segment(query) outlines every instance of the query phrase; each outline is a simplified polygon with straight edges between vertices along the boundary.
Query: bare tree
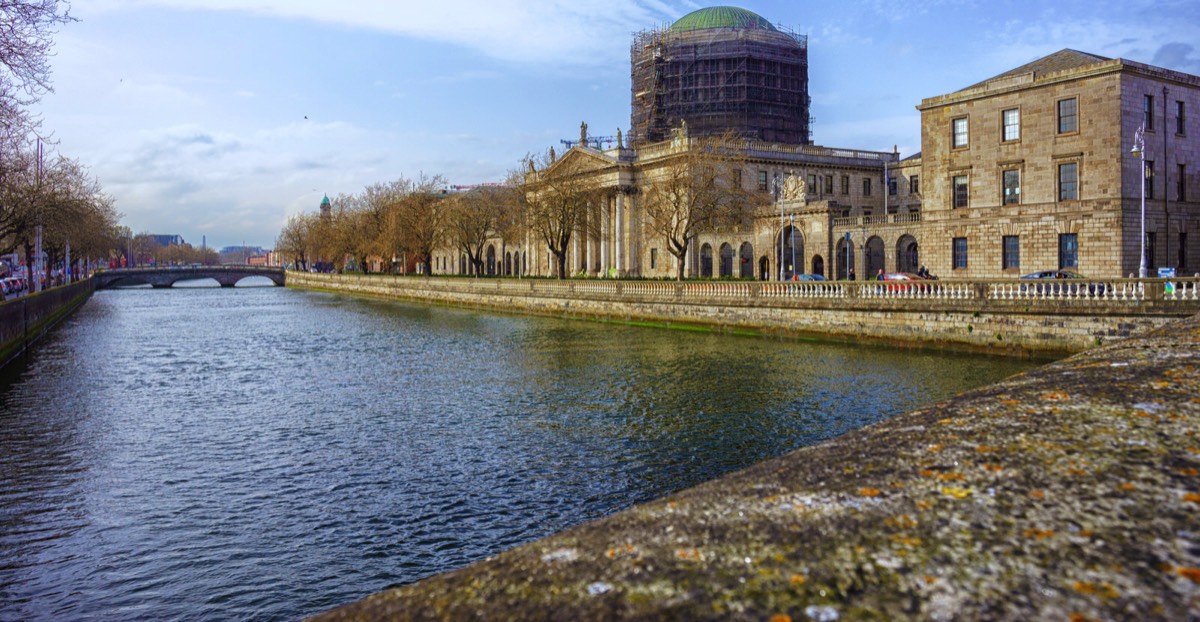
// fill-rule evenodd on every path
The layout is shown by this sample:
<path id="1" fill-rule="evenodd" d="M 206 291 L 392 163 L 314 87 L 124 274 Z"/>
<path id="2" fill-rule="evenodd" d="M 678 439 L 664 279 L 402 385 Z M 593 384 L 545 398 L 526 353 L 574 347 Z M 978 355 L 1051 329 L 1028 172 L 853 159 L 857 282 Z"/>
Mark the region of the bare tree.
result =
<path id="1" fill-rule="evenodd" d="M 728 132 L 720 136 L 690 139 L 683 149 L 665 159 L 663 164 L 648 171 L 642 203 L 649 230 L 667 241 L 667 250 L 677 259 L 677 280 L 684 280 L 687 252 L 697 233 L 719 227 L 747 222 L 752 212 L 754 195 L 743 187 L 740 172 L 746 163 L 741 146 L 745 143 L 736 133 Z"/>
<path id="2" fill-rule="evenodd" d="M 293 215 L 282 230 L 276 242 L 276 251 L 281 253 L 290 258 L 298 270 L 304 271 L 308 270 L 308 263 L 309 253 L 313 246 L 312 237 L 315 233 L 317 224 L 320 217 L 316 214 L 302 213 Z"/>
<path id="3" fill-rule="evenodd" d="M 602 198 L 596 180 L 579 167 L 578 161 L 564 160 L 554 161 L 547 156 L 540 167 L 534 159 L 530 159 L 520 187 L 529 229 L 540 238 L 557 261 L 558 278 L 565 279 L 567 267 L 566 256 L 573 235 L 581 220 L 590 206 Z"/>
<path id="4" fill-rule="evenodd" d="M 411 183 L 411 190 L 397 201 L 393 214 L 393 224 L 404 253 L 411 253 L 424 268 L 424 273 L 429 276 L 433 251 L 442 246 L 447 236 L 447 215 L 449 206 L 446 200 L 448 195 L 445 190 L 446 182 L 440 175 L 430 176 L 422 175 Z"/>
<path id="5" fill-rule="evenodd" d="M 6 156 L 28 133 L 36 128 L 36 121 L 25 108 L 38 102 L 45 93 L 52 92 L 48 59 L 50 55 L 56 26 L 75 20 L 69 14 L 69 3 L 57 0 L 0 0 L 0 159 Z"/>
<path id="6" fill-rule="evenodd" d="M 496 190 L 489 187 L 480 187 L 446 199 L 446 239 L 468 258 L 476 275 L 484 273 L 484 248 L 488 239 L 494 234 L 499 213 Z"/>

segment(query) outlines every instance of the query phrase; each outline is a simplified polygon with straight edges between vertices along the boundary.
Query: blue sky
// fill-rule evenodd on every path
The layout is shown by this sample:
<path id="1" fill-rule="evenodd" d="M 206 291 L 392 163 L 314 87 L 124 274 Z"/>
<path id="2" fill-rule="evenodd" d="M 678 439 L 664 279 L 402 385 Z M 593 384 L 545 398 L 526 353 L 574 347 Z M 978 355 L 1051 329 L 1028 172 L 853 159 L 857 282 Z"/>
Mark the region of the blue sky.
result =
<path id="1" fill-rule="evenodd" d="M 114 198 L 125 223 L 138 232 L 181 234 L 189 242 L 217 247 L 244 243 L 270 248 L 290 214 L 316 210 L 322 194 L 356 193 L 372 182 L 440 174 L 456 185 L 499 180 L 526 155 L 576 137 L 582 120 L 596 136 L 628 131 L 630 107 L 629 48 L 633 32 L 670 23 L 705 4 L 671 0 L 440 0 L 436 2 L 349 0 L 74 0 L 71 13 L 81 21 L 63 26 L 56 38 L 52 92 L 39 105 L 45 129 L 53 133 L 59 153 L 82 160 Z M 1065 47 L 1200 74 L 1200 0 L 1062 0 L 1051 3 L 999 0 L 746 1 L 736 4 L 809 36 L 810 90 L 816 144 L 912 154 L 920 149 L 919 100 L 960 89 Z"/>

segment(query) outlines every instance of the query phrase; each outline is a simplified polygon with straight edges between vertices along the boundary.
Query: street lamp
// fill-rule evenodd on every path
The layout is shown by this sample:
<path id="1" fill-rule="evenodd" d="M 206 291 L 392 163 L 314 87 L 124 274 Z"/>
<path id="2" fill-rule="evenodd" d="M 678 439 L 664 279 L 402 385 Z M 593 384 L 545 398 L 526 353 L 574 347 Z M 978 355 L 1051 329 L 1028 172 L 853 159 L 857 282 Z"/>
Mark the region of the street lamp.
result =
<path id="1" fill-rule="evenodd" d="M 1146 174 L 1145 163 L 1144 124 L 1135 131 L 1134 145 L 1130 153 L 1140 158 L 1141 201 L 1140 208 L 1140 253 L 1139 278 L 1148 278 L 1145 248 L 1145 193 Z"/>

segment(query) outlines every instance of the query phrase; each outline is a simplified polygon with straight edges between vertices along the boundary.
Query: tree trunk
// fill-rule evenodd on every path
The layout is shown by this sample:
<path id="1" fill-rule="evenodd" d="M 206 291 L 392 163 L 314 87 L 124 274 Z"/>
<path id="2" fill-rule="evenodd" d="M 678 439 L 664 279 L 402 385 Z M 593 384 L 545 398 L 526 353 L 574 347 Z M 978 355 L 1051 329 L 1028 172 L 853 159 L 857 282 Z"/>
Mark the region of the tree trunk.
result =
<path id="1" fill-rule="evenodd" d="M 686 267 L 685 263 L 686 257 L 686 253 L 682 253 L 677 256 L 677 281 L 681 282 L 685 280 L 685 271 Z"/>
<path id="2" fill-rule="evenodd" d="M 566 252 L 565 248 L 562 252 L 551 249 L 553 254 L 556 258 L 558 263 L 558 277 L 561 281 L 566 279 L 566 264 L 565 260 Z"/>

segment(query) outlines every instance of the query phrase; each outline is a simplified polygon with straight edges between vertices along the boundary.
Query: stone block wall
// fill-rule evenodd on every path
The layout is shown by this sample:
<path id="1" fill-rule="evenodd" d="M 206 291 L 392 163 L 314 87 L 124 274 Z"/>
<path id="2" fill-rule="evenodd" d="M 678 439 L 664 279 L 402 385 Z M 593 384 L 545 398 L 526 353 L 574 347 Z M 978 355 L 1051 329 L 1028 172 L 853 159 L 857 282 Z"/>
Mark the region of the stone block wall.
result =
<path id="1" fill-rule="evenodd" d="M 791 298 L 770 296 L 770 287 L 788 287 L 780 284 L 690 284 L 686 298 L 675 283 L 651 282 L 640 288 L 637 282 L 430 278 L 319 274 L 288 272 L 287 287 L 324 290 L 402 300 L 555 316 L 707 326 L 715 330 L 744 331 L 790 336 L 816 336 L 834 340 L 926 346 L 1023 355 L 1077 352 L 1158 326 L 1171 319 L 1197 312 L 1197 303 L 1175 305 L 1162 301 L 1053 301 L 965 299 L 927 299 L 915 300 L 856 297 L 823 297 Z M 868 287 L 868 283 L 829 284 L 829 287 Z"/>

